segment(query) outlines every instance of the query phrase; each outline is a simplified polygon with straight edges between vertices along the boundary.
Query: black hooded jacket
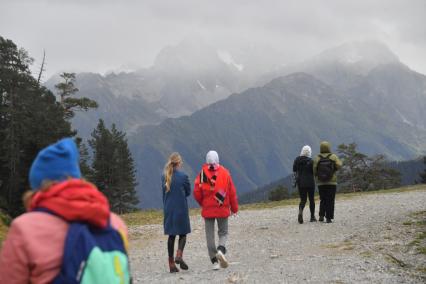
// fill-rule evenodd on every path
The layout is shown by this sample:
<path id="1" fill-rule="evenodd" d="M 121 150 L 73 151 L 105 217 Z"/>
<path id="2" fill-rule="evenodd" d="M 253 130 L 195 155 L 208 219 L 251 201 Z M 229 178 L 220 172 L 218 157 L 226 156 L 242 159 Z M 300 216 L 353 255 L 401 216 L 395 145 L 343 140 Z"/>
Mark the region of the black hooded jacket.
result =
<path id="1" fill-rule="evenodd" d="M 299 156 L 294 160 L 293 167 L 293 171 L 296 175 L 296 182 L 299 188 L 313 188 L 315 187 L 315 183 L 313 171 L 313 161 L 311 158 L 304 156 Z"/>

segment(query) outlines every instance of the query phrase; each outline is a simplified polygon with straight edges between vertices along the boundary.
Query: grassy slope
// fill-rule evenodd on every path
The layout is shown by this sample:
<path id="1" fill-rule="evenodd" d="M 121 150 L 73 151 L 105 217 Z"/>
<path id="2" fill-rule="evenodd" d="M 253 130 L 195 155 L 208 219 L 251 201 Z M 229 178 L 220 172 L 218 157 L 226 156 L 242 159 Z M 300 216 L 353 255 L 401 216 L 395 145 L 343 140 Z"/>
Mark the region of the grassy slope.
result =
<path id="1" fill-rule="evenodd" d="M 127 214 L 122 216 L 126 222 L 130 226 L 137 225 L 158 224 L 162 223 L 163 214 L 161 210 L 155 210 L 143 211 L 144 210 L 133 213 Z M 366 192 L 346 193 L 337 194 L 337 200 L 344 200 L 368 194 L 383 194 L 401 192 L 411 191 L 416 190 L 426 190 L 426 184 L 421 185 L 407 186 L 399 188 L 393 189 L 373 191 Z M 248 204 L 240 206 L 240 210 L 254 210 L 272 208 L 293 205 L 297 205 L 299 202 L 299 198 L 293 198 L 280 201 L 261 203 Z M 190 215 L 196 215 L 200 213 L 200 209 L 190 209 Z"/>

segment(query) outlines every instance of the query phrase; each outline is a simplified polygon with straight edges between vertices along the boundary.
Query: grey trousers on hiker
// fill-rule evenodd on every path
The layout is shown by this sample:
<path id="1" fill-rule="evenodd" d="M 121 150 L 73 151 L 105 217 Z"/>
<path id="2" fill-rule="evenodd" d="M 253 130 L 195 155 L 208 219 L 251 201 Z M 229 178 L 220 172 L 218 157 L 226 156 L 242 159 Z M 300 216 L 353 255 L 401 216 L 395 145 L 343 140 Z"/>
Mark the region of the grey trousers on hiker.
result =
<path id="1" fill-rule="evenodd" d="M 217 219 L 218 229 L 219 242 L 218 246 L 226 247 L 227 238 L 228 234 L 228 218 L 205 218 L 205 229 L 207 245 L 209 255 L 210 259 L 212 259 L 216 257 L 217 249 L 215 242 L 215 222 Z"/>

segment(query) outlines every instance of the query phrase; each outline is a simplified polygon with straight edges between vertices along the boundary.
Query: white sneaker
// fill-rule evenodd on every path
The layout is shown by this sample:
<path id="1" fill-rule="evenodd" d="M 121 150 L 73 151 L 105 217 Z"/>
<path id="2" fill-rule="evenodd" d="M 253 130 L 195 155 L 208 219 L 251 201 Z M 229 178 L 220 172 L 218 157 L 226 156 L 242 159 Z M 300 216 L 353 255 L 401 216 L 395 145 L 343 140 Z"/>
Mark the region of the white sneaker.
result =
<path id="1" fill-rule="evenodd" d="M 217 258 L 220 264 L 220 267 L 225 268 L 229 267 L 228 266 L 228 262 L 224 254 L 219 250 L 218 251 L 216 255 L 216 259 Z"/>
<path id="2" fill-rule="evenodd" d="M 212 269 L 215 270 L 219 270 L 220 268 L 220 266 L 218 262 L 216 262 L 212 264 Z"/>

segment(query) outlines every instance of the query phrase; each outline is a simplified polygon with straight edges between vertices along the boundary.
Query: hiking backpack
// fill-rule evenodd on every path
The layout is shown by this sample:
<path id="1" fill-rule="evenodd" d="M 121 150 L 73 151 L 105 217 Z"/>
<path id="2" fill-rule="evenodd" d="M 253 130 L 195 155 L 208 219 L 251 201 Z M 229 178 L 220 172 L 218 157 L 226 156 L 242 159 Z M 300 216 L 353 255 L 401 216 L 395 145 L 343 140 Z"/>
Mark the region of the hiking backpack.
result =
<path id="1" fill-rule="evenodd" d="M 106 228 L 98 228 L 83 222 L 69 222 L 69 226 L 65 240 L 63 258 L 60 273 L 53 279 L 52 283 L 57 284 L 90 284 L 94 283 L 111 284 L 127 284 L 131 282 L 129 262 L 126 250 L 127 240 L 123 234 L 112 227 L 109 220 Z M 43 208 L 37 208 L 35 211 L 45 212 L 61 218 L 61 217 L 50 211 Z"/>
<path id="2" fill-rule="evenodd" d="M 317 172 L 316 174 L 320 182 L 327 182 L 331 180 L 334 174 L 335 170 L 335 163 L 334 161 L 330 159 L 331 153 L 324 157 L 320 155 L 320 158 L 317 165 Z"/>

